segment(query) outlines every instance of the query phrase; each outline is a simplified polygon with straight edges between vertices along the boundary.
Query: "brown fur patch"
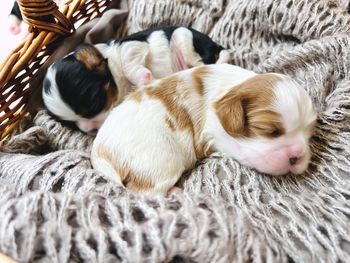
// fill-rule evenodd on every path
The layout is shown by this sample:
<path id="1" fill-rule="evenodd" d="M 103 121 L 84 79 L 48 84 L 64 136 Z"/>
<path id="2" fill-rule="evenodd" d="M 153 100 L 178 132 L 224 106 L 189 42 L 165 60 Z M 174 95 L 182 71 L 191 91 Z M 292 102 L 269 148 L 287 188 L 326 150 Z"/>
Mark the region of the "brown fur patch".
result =
<path id="1" fill-rule="evenodd" d="M 127 187 L 134 191 L 141 192 L 149 190 L 153 188 L 154 188 L 154 184 L 150 181 L 142 180 L 142 177 L 137 175 L 132 170 L 130 167 L 125 167 L 125 165 L 118 165 L 113 158 L 111 153 L 103 147 L 102 146 L 98 146 L 95 151 L 95 155 L 99 158 L 104 159 L 113 169 L 120 177 L 120 179 L 125 187 Z"/>
<path id="2" fill-rule="evenodd" d="M 103 88 L 106 93 L 106 99 L 105 110 L 109 110 L 114 107 L 116 103 L 118 100 L 118 96 L 119 96 L 118 92 L 118 88 L 116 87 L 114 83 L 108 82 L 109 83 L 105 84 Z"/>
<path id="3" fill-rule="evenodd" d="M 132 100 L 139 103 L 142 101 L 143 96 L 143 92 L 142 90 L 138 90 L 133 92 L 128 96 L 128 99 Z"/>
<path id="4" fill-rule="evenodd" d="M 146 91 L 147 95 L 154 99 L 161 101 L 175 121 L 176 129 L 183 130 L 188 130 L 193 131 L 193 124 L 190 116 L 186 108 L 179 104 L 179 94 L 177 91 L 177 87 L 180 83 L 180 79 L 176 76 L 172 76 L 161 80 L 159 86 L 162 88 L 148 88 Z"/>
<path id="5" fill-rule="evenodd" d="M 214 106 L 221 123 L 226 131 L 233 137 L 249 137 L 262 136 L 268 138 L 273 138 L 285 133 L 280 114 L 272 110 L 271 106 L 275 97 L 273 89 L 275 84 L 280 78 L 273 74 L 260 74 L 249 79 L 237 86 L 233 88 L 222 98 L 214 103 Z"/>
<path id="6" fill-rule="evenodd" d="M 171 116 L 171 123 L 169 119 L 165 121 L 170 128 L 174 131 L 178 130 L 182 131 L 186 130 L 192 134 L 194 144 L 193 147 L 195 151 L 197 159 L 203 158 L 207 156 L 212 152 L 211 147 L 208 146 L 206 141 L 202 141 L 200 138 L 201 133 L 203 124 L 201 118 L 197 118 L 196 120 L 192 120 L 191 116 L 187 109 L 181 104 L 189 96 L 185 96 L 189 91 L 185 89 L 177 89 L 179 85 L 183 85 L 180 79 L 176 76 L 172 76 L 164 79 L 160 82 L 158 87 L 150 88 L 146 90 L 147 95 L 151 98 L 156 99 L 162 102 Z M 202 115 L 203 109 L 197 109 Z"/>
<path id="7" fill-rule="evenodd" d="M 76 59 L 83 63 L 88 70 L 91 70 L 96 69 L 103 72 L 104 71 L 108 71 L 108 67 L 107 62 L 106 60 L 98 50 L 94 47 L 93 47 L 87 46 L 89 47 L 85 47 L 78 50 L 75 55 Z"/>
<path id="8" fill-rule="evenodd" d="M 172 131 L 176 131 L 175 124 L 173 122 L 170 117 L 167 117 L 165 120 L 165 121 L 168 126 Z"/>
<path id="9" fill-rule="evenodd" d="M 210 155 L 214 152 L 214 150 L 211 144 L 207 140 L 203 140 L 201 141 L 195 145 L 195 150 L 197 159 L 200 160 L 204 158 L 209 156 Z"/>
<path id="10" fill-rule="evenodd" d="M 208 73 L 208 69 L 206 66 L 202 66 L 194 69 L 192 74 L 194 87 L 196 91 L 197 91 L 199 95 L 203 96 L 204 92 L 204 86 L 203 82 L 204 78 Z"/>
<path id="11" fill-rule="evenodd" d="M 143 192 L 148 191 L 153 189 L 155 185 L 152 182 L 144 180 L 139 176 L 135 176 L 135 174 L 129 172 L 123 181 L 123 184 L 128 188 L 135 192 Z"/>

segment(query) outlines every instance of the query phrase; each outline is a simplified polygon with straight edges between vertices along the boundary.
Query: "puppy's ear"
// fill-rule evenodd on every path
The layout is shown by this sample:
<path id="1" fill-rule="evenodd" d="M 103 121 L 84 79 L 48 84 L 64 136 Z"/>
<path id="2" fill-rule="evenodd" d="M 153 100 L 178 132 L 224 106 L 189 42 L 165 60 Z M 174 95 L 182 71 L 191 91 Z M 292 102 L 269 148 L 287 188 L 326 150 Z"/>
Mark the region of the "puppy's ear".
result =
<path id="1" fill-rule="evenodd" d="M 216 109 L 216 113 L 223 127 L 227 133 L 234 137 L 241 137 L 246 135 L 246 116 L 243 101 L 244 97 L 240 95 L 237 91 L 231 90 L 222 98 L 216 102 L 215 101 L 214 108 Z"/>
<path id="2" fill-rule="evenodd" d="M 76 59 L 83 63 L 88 70 L 97 70 L 102 72 L 107 70 L 107 61 L 97 49 L 97 48 L 91 45 L 84 45 L 79 48 L 76 51 L 75 55 Z"/>
<path id="3" fill-rule="evenodd" d="M 272 105 L 275 98 L 274 88 L 276 83 L 281 78 L 276 75 L 267 73 L 257 75 L 232 88 L 224 97 L 217 101 L 214 105 L 218 117 L 223 127 L 227 133 L 234 137 L 239 137 L 243 136 L 248 137 L 254 135 L 265 135 L 265 137 L 271 136 L 267 134 L 271 131 L 272 133 L 276 130 L 282 132 L 283 128 L 281 122 L 281 116 L 274 109 Z"/>

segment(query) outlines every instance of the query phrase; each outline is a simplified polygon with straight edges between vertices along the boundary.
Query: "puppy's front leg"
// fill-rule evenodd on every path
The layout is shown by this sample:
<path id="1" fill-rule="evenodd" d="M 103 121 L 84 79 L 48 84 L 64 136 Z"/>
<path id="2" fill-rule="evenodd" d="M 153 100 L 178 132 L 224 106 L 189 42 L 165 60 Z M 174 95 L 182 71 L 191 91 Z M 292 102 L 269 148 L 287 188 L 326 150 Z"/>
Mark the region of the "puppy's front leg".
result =
<path id="1" fill-rule="evenodd" d="M 217 61 L 216 60 L 216 64 L 218 64 L 229 63 L 230 59 L 230 54 L 228 50 L 221 50 L 219 54 L 219 57 Z"/>
<path id="2" fill-rule="evenodd" d="M 187 64 L 185 62 L 184 56 L 180 48 L 172 41 L 170 45 L 171 52 L 171 56 L 172 68 L 173 72 L 177 72 L 189 68 Z"/>
<path id="3" fill-rule="evenodd" d="M 180 188 L 175 186 L 171 188 L 167 191 L 166 196 L 168 197 L 175 194 L 176 196 L 176 194 L 180 194 L 184 191 Z"/>
<path id="4" fill-rule="evenodd" d="M 95 147 L 98 149 L 96 150 L 93 145 L 93 148 L 91 158 L 92 165 L 94 169 L 99 171 L 103 174 L 106 179 L 110 180 L 119 186 L 124 187 L 120 176 L 114 168 L 109 158 L 106 159 L 104 155 L 104 150 L 100 150 L 104 148 Z"/>
<path id="5" fill-rule="evenodd" d="M 168 178 L 161 178 L 154 174 L 152 180 L 145 180 L 145 178 L 149 178 L 148 176 L 134 175 L 131 177 L 126 179 L 127 182 L 126 187 L 130 189 L 133 192 L 142 194 L 153 195 L 159 195 L 169 196 L 172 194 L 178 193 L 182 191 L 181 189 L 175 186 L 176 183 L 181 175 L 179 172 L 179 174 L 171 175 L 169 174 Z"/>
<path id="6" fill-rule="evenodd" d="M 179 27 L 181 28 L 176 29 L 173 34 L 170 41 L 170 45 L 172 57 L 173 68 L 174 72 L 180 71 L 192 67 L 199 66 L 204 64 L 201 59 L 201 58 L 195 51 L 193 45 L 193 37 L 191 31 L 183 27 Z"/>
<path id="7" fill-rule="evenodd" d="M 121 56 L 121 60 L 123 71 L 128 80 L 133 84 L 137 86 L 141 86 L 149 84 L 153 80 L 153 75 L 151 71 L 147 67 L 147 61 L 149 54 L 149 47 L 148 43 L 144 42 L 134 41 L 130 41 L 122 44 Z"/>

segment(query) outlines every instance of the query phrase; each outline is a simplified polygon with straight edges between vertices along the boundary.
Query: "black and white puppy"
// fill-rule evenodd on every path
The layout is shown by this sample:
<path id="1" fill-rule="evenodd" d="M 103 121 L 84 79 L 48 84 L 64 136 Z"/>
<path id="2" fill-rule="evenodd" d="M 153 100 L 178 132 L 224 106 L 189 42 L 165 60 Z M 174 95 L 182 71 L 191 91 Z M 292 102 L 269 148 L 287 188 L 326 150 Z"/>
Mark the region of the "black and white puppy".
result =
<path id="1" fill-rule="evenodd" d="M 113 107 L 119 104 L 127 94 L 139 87 L 149 83 L 153 80 L 165 77 L 181 70 L 205 64 L 226 63 L 229 59 L 229 52 L 214 42 L 206 35 L 191 28 L 181 27 L 159 27 L 136 33 L 118 40 L 114 40 L 107 44 L 90 45 L 86 44 L 81 45 L 73 52 L 49 67 L 43 82 L 43 102 L 50 113 L 61 120 L 75 123 L 80 130 L 87 133 L 95 133 L 102 124 Z"/>
<path id="2" fill-rule="evenodd" d="M 21 28 L 20 26 L 23 19 L 22 16 L 19 6 L 16 0 L 14 3 L 9 15 L 9 28 L 12 34 L 18 34 L 21 32 Z"/>
<path id="3" fill-rule="evenodd" d="M 19 6 L 17 1 L 14 1 L 13 4 L 12 8 L 8 17 L 8 23 L 9 29 L 12 34 L 17 35 L 21 33 L 24 29 L 27 30 L 28 25 L 26 25 L 23 21 L 23 17 Z M 46 21 L 54 23 L 55 21 L 52 17 L 48 16 L 43 16 L 42 19 Z M 58 6 L 63 3 L 64 0 L 54 0 L 54 1 Z"/>

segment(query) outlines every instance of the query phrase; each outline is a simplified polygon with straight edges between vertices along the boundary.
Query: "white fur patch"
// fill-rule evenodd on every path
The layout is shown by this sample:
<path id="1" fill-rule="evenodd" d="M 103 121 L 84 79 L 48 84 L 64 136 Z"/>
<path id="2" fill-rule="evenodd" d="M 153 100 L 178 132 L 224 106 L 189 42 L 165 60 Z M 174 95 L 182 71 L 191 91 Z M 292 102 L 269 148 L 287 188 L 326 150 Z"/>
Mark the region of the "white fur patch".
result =
<path id="1" fill-rule="evenodd" d="M 283 122 L 287 131 L 291 132 L 304 129 L 308 127 L 314 123 L 317 117 L 316 113 L 313 109 L 312 103 L 308 95 L 305 90 L 294 82 L 293 80 L 286 76 L 284 76 L 281 81 L 278 81 L 274 90 L 274 92 L 277 98 L 274 106 L 277 111 L 281 114 L 283 118 Z"/>
<path id="2" fill-rule="evenodd" d="M 63 120 L 70 121 L 76 121 L 79 117 L 69 106 L 68 104 L 64 102 L 59 92 L 55 78 L 56 76 L 56 72 L 55 68 L 51 66 L 51 68 L 50 66 L 46 75 L 46 79 L 50 82 L 50 88 L 48 92 L 45 92 L 44 88 L 42 94 L 43 96 L 43 100 L 45 105 L 49 111 Z"/>

